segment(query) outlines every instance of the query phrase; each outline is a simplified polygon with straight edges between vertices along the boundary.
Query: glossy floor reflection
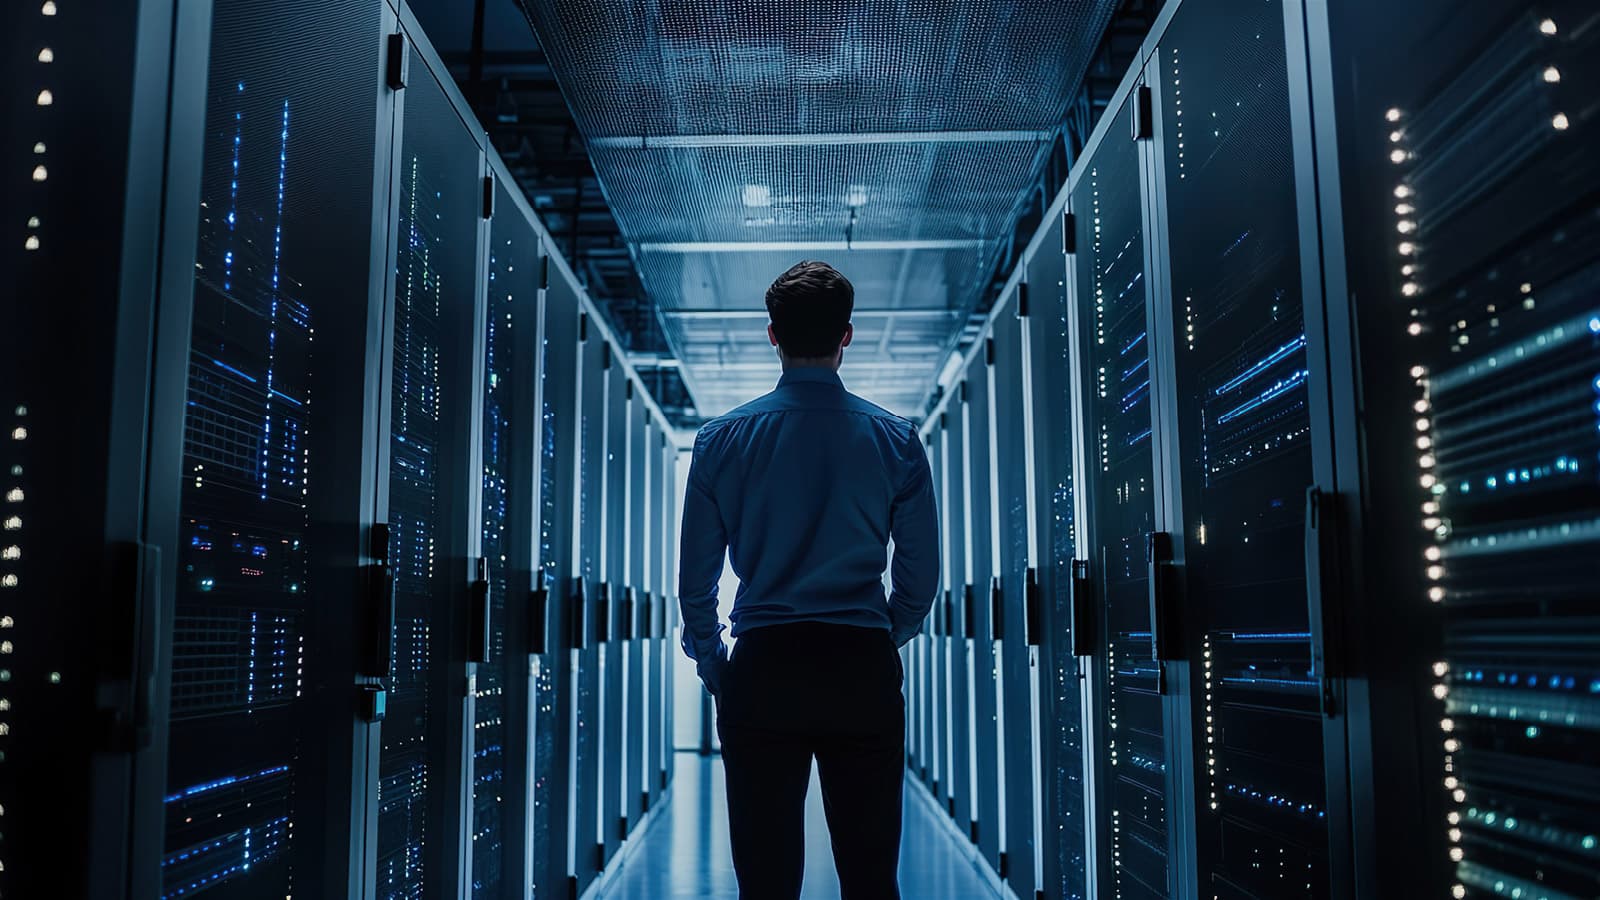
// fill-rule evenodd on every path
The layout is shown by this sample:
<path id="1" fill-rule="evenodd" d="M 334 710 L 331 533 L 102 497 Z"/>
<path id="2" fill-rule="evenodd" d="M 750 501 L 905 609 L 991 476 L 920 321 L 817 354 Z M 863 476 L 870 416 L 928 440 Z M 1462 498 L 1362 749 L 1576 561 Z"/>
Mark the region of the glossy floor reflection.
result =
<path id="1" fill-rule="evenodd" d="M 666 898 L 709 898 L 733 900 L 739 895 L 730 856 L 721 760 L 687 753 L 678 755 L 671 803 L 643 835 L 602 897 L 606 900 L 662 900 Z M 907 784 L 900 869 L 901 895 L 908 900 L 990 900 L 994 895 L 973 868 L 965 848 L 958 845 L 930 808 L 912 794 L 913 786 Z M 818 785 L 814 771 L 808 796 L 806 845 L 807 863 L 803 900 L 823 900 L 840 897 Z"/>

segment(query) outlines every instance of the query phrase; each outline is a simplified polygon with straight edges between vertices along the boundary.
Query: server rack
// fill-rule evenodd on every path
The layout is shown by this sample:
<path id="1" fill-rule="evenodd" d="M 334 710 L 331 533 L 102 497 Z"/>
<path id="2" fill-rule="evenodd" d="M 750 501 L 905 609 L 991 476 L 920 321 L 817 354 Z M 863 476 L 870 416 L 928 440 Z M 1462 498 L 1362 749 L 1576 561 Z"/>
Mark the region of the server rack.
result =
<path id="1" fill-rule="evenodd" d="M 936 429 L 924 429 L 923 442 L 929 457 L 930 471 L 936 493 L 937 513 L 941 528 L 941 573 L 938 594 L 922 629 L 922 640 L 914 641 L 921 649 L 919 718 L 922 734 L 919 768 L 924 782 L 937 801 L 941 796 L 942 708 L 939 690 L 942 686 L 940 663 L 942 643 L 944 595 L 947 590 L 950 563 L 942 537 L 947 499 L 944 487 L 943 457 Z"/>
<path id="2" fill-rule="evenodd" d="M 579 454 L 577 383 L 579 299 L 548 245 L 540 262 L 540 281 L 543 287 L 542 349 L 542 417 L 538 557 L 539 586 L 534 593 L 531 642 L 530 671 L 535 771 L 530 778 L 533 814 L 530 873 L 531 897 L 544 898 L 565 895 L 568 885 L 569 822 L 578 812 L 569 802 L 569 786 L 579 776 L 568 750 L 574 737 L 571 699 L 575 684 L 572 664 L 577 630 L 582 624 L 582 611 L 574 592 L 574 532 L 569 504 L 576 493 L 576 467 L 571 463 Z M 543 610 L 543 632 L 538 632 L 540 606 Z"/>
<path id="3" fill-rule="evenodd" d="M 209 3 L 13 4 L 0 14 L 7 128 L 0 205 L 10 229 L 0 260 L 0 282 L 7 286 L 6 328 L 0 329 L 0 485 L 0 804 L 8 824 L 0 854 L 0 891 L 10 895 L 154 896 L 159 881 L 166 751 L 164 641 L 177 540 L 177 490 L 188 326 L 211 10 Z"/>
<path id="4" fill-rule="evenodd" d="M 529 846 L 532 790 L 513 790 L 523 777 L 530 788 L 539 780 L 532 753 L 540 738 L 531 692 L 534 686 L 530 663 L 539 650 L 531 641 L 543 632 L 543 609 L 532 599 L 536 586 L 535 546 L 542 502 L 542 300 L 544 267 L 540 236 L 521 212 L 506 182 L 495 171 L 491 213 L 486 359 L 484 378 L 482 554 L 487 594 L 473 610 L 472 638 L 489 640 L 475 672 L 472 856 L 472 891 L 478 897 L 522 896 L 516 886 L 529 882 L 531 865 L 521 849 Z"/>
<path id="5" fill-rule="evenodd" d="M 1042 816 L 1035 817 L 1036 797 L 1040 787 L 1038 751 L 1041 729 L 1036 716 L 1040 693 L 1036 685 L 1038 659 L 1031 646 L 1037 637 L 1031 570 L 1033 533 L 1032 456 L 1027 440 L 1030 391 L 1025 391 L 1024 319 L 1021 315 L 1028 288 L 1021 282 L 1001 301 L 1002 311 L 995 317 L 985 353 L 989 370 L 990 511 L 992 535 L 991 623 L 997 680 L 996 696 L 1001 734 L 1000 767 L 1002 863 L 998 871 L 1019 897 L 1032 895 L 1038 885 L 1035 862 L 1036 847 L 1043 828 Z"/>
<path id="6" fill-rule="evenodd" d="M 373 235 L 387 207 L 374 191 L 387 123 L 376 75 L 382 43 L 382 7 L 353 7 L 333 16 L 301 4 L 254 17 L 239 3 L 214 5 L 197 241 L 188 248 L 194 280 L 180 483 L 174 607 L 170 634 L 169 752 L 159 890 L 167 897 L 222 885 L 240 893 L 285 893 L 297 884 L 344 892 L 356 881 L 354 778 L 363 768 L 365 730 L 351 716 L 357 610 L 333 598 L 360 595 L 359 567 L 375 472 L 373 431 L 339 432 L 339 423 L 377 421 L 364 387 L 375 377 L 379 297 L 368 268 L 342 266 L 343 259 L 372 259 L 385 244 Z M 304 75 L 334 79 L 341 89 L 323 92 L 277 69 L 262 33 L 308 27 L 347 55 L 313 59 Z M 349 355 L 319 352 L 312 339 L 318 328 L 324 338 L 362 349 Z M 341 153 L 347 169 L 334 178 L 320 152 Z"/>
<path id="7" fill-rule="evenodd" d="M 651 420 L 640 450 L 644 456 L 643 495 L 641 506 L 641 583 L 643 598 L 640 611 L 641 665 L 643 672 L 644 727 L 639 737 L 642 747 L 639 771 L 642 810 L 647 814 L 661 797 L 660 773 L 666 763 L 663 757 L 664 717 L 667 700 L 663 675 L 664 658 L 671 650 L 662 642 L 664 602 L 662 574 L 665 528 L 662 494 L 666 489 L 663 473 L 667 437 L 660 424 Z"/>
<path id="8" fill-rule="evenodd" d="M 562 667 L 545 665 L 565 617 L 544 607 L 575 547 L 562 520 L 579 488 L 565 465 L 578 438 L 571 350 L 586 301 L 557 257 L 561 290 L 550 291 L 543 230 L 493 159 L 408 11 L 377 3 L 330 10 L 299 2 L 259 11 L 227 0 L 114 9 L 60 3 L 7 13 L 7 31 L 30 55 L 7 59 L 28 96 L 8 110 L 8 121 L 39 126 L 25 153 L 31 187 L 5 196 L 27 213 L 27 241 L 4 257 L 8 283 L 42 298 L 70 293 L 104 305 L 96 317 L 82 304 L 20 304 L 6 330 L 7 472 L 3 588 L 18 606 L 0 611 L 0 765 L 25 766 L 31 777 L 7 780 L 4 813 L 12 823 L 3 886 L 31 895 L 117 897 L 190 895 L 443 896 L 560 891 L 566 806 L 549 794 L 563 764 Z M 37 574 L 48 569 L 105 632 L 42 619 Z M 70 331 L 91 361 L 62 381 L 53 338 Z M 51 560 L 67 546 L 108 548 L 103 562 Z M 643 396 L 634 402 L 635 423 L 659 422 L 660 412 Z M 96 249 L 119 265 L 81 266 L 81 251 Z"/>
<path id="9" fill-rule="evenodd" d="M 1195 854 L 1199 889 L 1229 897 L 1288 892 L 1329 897 L 1326 769 L 1323 756 L 1326 698 L 1317 660 L 1319 637 L 1308 612 L 1321 598 L 1307 589 L 1307 503 L 1315 504 L 1318 467 L 1327 467 L 1328 423 L 1318 418 L 1311 396 L 1325 387 L 1328 374 L 1312 344 L 1320 344 L 1321 296 L 1302 294 L 1284 12 L 1279 4 L 1215 3 L 1178 9 L 1162 31 L 1147 68 L 1156 93 L 1154 174 L 1163 296 L 1155 299 L 1163 337 L 1161 427 L 1171 436 L 1169 505 L 1176 564 L 1182 567 L 1184 653 L 1191 661 Z M 1199 108 L 1205 115 L 1197 127 L 1179 114 Z"/>
<path id="10" fill-rule="evenodd" d="M 602 573 L 598 644 L 600 665 L 600 726 L 601 782 L 597 840 L 601 870 L 617 850 L 625 831 L 624 818 L 619 811 L 625 802 L 623 736 L 627 647 L 622 637 L 621 621 L 626 599 L 625 547 L 627 507 L 627 469 L 626 448 L 629 406 L 627 375 L 614 362 L 609 343 L 603 358 L 605 405 L 604 409 L 600 569 Z"/>
<path id="11" fill-rule="evenodd" d="M 624 778 L 621 795 L 622 837 L 641 820 L 648 801 L 645 748 L 648 732 L 646 717 L 649 684 L 646 675 L 650 661 L 643 619 L 647 604 L 647 589 L 644 575 L 646 530 L 645 498 L 647 471 L 646 455 L 653 449 L 650 442 L 650 422 L 644 405 L 642 389 L 631 379 L 628 383 L 629 406 L 628 410 L 629 432 L 626 463 L 628 517 L 627 521 L 625 565 L 627 584 L 622 633 L 627 663 L 624 674 L 627 702 L 625 706 L 622 747 Z"/>
<path id="12" fill-rule="evenodd" d="M 965 603 L 970 624 L 967 635 L 969 705 L 971 709 L 972 737 L 970 748 L 976 779 L 971 786 L 972 824 L 970 835 L 992 867 L 998 869 L 1005 830 L 1001 814 L 1005 804 L 1000 791 L 1005 740 L 999 702 L 1005 683 L 999 679 L 995 658 L 994 547 L 993 481 L 990 406 L 992 386 L 989 359 L 981 354 L 971 361 L 963 387 L 965 401 L 960 409 L 965 463 L 960 475 L 965 499 L 961 529 L 965 542 Z"/>
<path id="13" fill-rule="evenodd" d="M 576 574 L 572 597 L 573 645 L 571 664 L 573 673 L 568 764 L 575 777 L 569 778 L 569 813 L 568 870 L 571 896 L 578 896 L 601 869 L 595 848 L 601 779 L 600 748 L 596 740 L 599 715 L 600 686 L 597 648 L 602 607 L 598 553 L 601 541 L 600 490 L 603 475 L 602 432 L 604 418 L 603 343 L 592 321 L 580 312 L 577 392 L 579 448 L 573 459 L 577 470 L 573 511 L 574 521 L 573 569 Z"/>
<path id="14" fill-rule="evenodd" d="M 1097 862 L 1111 883 L 1102 888 L 1128 896 L 1157 897 L 1181 893 L 1168 858 L 1182 823 L 1174 781 L 1182 766 L 1172 734 L 1169 681 L 1180 674 L 1165 663 L 1178 658 L 1170 608 L 1151 603 L 1153 574 L 1165 578 L 1170 557 L 1147 560 L 1147 536 L 1157 531 L 1159 490 L 1151 398 L 1152 365 L 1146 253 L 1145 145 L 1132 139 L 1144 85 L 1129 81 L 1082 158 L 1069 200 L 1075 215 L 1075 270 L 1080 358 L 1089 371 L 1082 398 L 1087 456 L 1085 538 L 1079 544 L 1089 561 L 1097 612 L 1094 675 L 1100 738 L 1095 770 L 1103 773 L 1095 828 L 1109 838 Z"/>
<path id="15" fill-rule="evenodd" d="M 1301 207 L 1307 240 L 1320 251 L 1319 285 L 1329 299 L 1329 346 L 1336 371 L 1351 373 L 1331 391 L 1338 438 L 1336 576 L 1343 600 L 1326 625 L 1341 638 L 1346 697 L 1356 889 L 1453 896 L 1594 896 L 1600 888 L 1594 821 L 1600 804 L 1593 751 L 1600 639 L 1593 614 L 1599 383 L 1600 311 L 1595 301 L 1599 173 L 1594 158 L 1597 39 L 1590 5 L 1575 3 L 1429 3 L 1391 9 L 1306 3 L 1300 36 L 1311 73 L 1307 138 L 1301 146 L 1319 176 Z M 1378 34 L 1362 24 L 1381 15 L 1386 27 Z"/>
<path id="16" fill-rule="evenodd" d="M 676 444 L 664 439 L 663 487 L 670 486 L 659 494 L 662 499 L 663 528 L 661 592 L 662 596 L 663 637 L 667 639 L 661 657 L 663 702 L 666 712 L 662 735 L 662 765 L 660 782 L 663 792 L 669 787 L 674 772 L 676 755 L 674 747 L 673 660 L 679 649 L 678 631 L 681 626 L 677 589 L 679 530 L 677 476 L 681 453 Z"/>
<path id="17" fill-rule="evenodd" d="M 390 301 L 387 430 L 391 438 L 382 465 L 389 475 L 379 503 L 388 532 L 387 564 L 393 575 L 393 629 L 390 636 L 391 676 L 381 738 L 378 785 L 377 890 L 385 896 L 464 896 L 470 877 L 469 803 L 472 722 L 468 614 L 479 579 L 481 449 L 482 381 L 485 326 L 487 235 L 482 186 L 488 170 L 477 130 L 463 114 L 452 83 L 439 80 L 414 21 L 402 10 L 402 30 L 417 57 L 398 99 L 397 126 L 394 286 Z"/>
<path id="18" fill-rule="evenodd" d="M 976 822 L 974 788 L 977 783 L 974 728 L 969 672 L 971 661 L 970 636 L 973 632 L 971 594 L 968 587 L 966 540 L 963 527 L 967 497 L 962 485 L 966 464 L 959 406 L 953 412 L 941 415 L 941 437 L 944 460 L 944 532 L 948 550 L 943 557 L 951 574 L 945 596 L 944 698 L 949 717 L 946 729 L 946 806 L 951 816 L 972 834 L 971 823 Z"/>
<path id="19" fill-rule="evenodd" d="M 1031 358 L 1033 412 L 1035 557 L 1040 628 L 1041 700 L 1035 707 L 1042 733 L 1041 818 L 1051 824 L 1039 852 L 1040 889 L 1047 897 L 1080 898 L 1095 896 L 1090 861 L 1095 858 L 1095 833 L 1091 827 L 1089 757 L 1093 742 L 1086 739 L 1085 710 L 1090 708 L 1088 656 L 1093 648 L 1086 562 L 1077 560 L 1078 492 L 1073 474 L 1085 467 L 1075 419 L 1079 412 L 1079 367 L 1073 365 L 1072 300 L 1067 277 L 1067 241 L 1076 237 L 1076 223 L 1065 210 L 1065 192 L 1048 211 L 1027 263 L 1027 335 L 1024 350 Z"/>

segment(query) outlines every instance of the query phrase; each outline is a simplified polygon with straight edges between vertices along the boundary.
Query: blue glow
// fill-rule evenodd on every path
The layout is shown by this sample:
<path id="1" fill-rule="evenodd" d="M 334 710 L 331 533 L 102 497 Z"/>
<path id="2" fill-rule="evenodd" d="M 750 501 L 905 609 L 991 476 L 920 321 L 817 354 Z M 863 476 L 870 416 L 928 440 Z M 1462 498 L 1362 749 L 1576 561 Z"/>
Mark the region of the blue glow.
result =
<path id="1" fill-rule="evenodd" d="M 232 178 L 230 182 L 229 209 L 226 219 L 228 226 L 228 241 L 229 247 L 224 256 L 224 275 L 223 286 L 224 292 L 231 291 L 231 280 L 233 272 L 233 255 L 232 244 L 235 233 L 236 217 L 242 138 L 242 111 L 235 111 L 236 130 L 232 144 L 232 155 L 231 164 Z M 244 92 L 244 82 L 238 82 L 238 92 Z"/>
<path id="2" fill-rule="evenodd" d="M 1278 348 L 1234 378 L 1215 389 L 1212 395 L 1220 397 L 1237 389 L 1278 362 L 1306 347 L 1306 336 L 1302 334 Z"/>
<path id="3" fill-rule="evenodd" d="M 1297 641 L 1310 640 L 1310 632 L 1234 632 L 1225 635 L 1230 638 L 1237 641 Z"/>
<path id="4" fill-rule="evenodd" d="M 1141 399 L 1142 399 L 1148 388 L 1150 383 L 1148 378 L 1123 396 L 1122 401 L 1122 411 L 1126 412 Z"/>
<path id="5" fill-rule="evenodd" d="M 287 764 L 264 769 L 252 774 L 240 776 L 231 776 L 192 786 L 164 798 L 164 802 L 171 803 L 232 785 L 241 785 L 274 775 L 289 772 Z"/>
<path id="6" fill-rule="evenodd" d="M 1255 398 L 1218 417 L 1217 424 L 1223 424 L 1265 404 L 1299 387 L 1306 381 L 1308 370 L 1301 369 L 1280 380 L 1265 390 Z"/>
<path id="7" fill-rule="evenodd" d="M 217 366 L 238 376 L 245 379 L 251 383 L 257 383 L 257 379 L 247 374 L 240 370 L 213 358 L 211 361 Z"/>
<path id="8" fill-rule="evenodd" d="M 1251 231 L 1247 230 L 1241 234 L 1235 240 L 1228 248 L 1224 250 L 1221 256 L 1225 257 L 1229 255 L 1243 243 L 1249 235 Z"/>
<path id="9" fill-rule="evenodd" d="M 1122 349 L 1119 355 L 1126 355 L 1140 345 L 1146 339 L 1146 332 L 1141 331 L 1129 344 Z"/>

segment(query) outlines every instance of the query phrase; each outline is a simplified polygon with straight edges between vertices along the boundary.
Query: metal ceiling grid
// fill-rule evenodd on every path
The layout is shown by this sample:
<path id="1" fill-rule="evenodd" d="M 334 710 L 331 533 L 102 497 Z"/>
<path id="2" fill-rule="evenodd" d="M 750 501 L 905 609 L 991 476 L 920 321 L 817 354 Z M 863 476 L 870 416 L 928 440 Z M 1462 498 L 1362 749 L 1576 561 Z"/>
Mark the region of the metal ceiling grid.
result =
<path id="1" fill-rule="evenodd" d="M 859 320 L 846 374 L 852 389 L 898 412 L 915 414 L 934 383 L 938 364 L 976 303 L 1049 152 L 1070 100 L 1115 5 L 1113 0 L 935 2 L 931 0 L 809 0 L 780 4 L 718 0 L 523 0 L 588 145 L 594 166 L 703 415 L 714 415 L 770 388 L 777 371 L 759 321 L 678 316 L 682 311 L 759 310 L 766 285 L 789 264 L 808 257 L 832 262 L 856 283 L 858 307 L 912 313 Z"/>

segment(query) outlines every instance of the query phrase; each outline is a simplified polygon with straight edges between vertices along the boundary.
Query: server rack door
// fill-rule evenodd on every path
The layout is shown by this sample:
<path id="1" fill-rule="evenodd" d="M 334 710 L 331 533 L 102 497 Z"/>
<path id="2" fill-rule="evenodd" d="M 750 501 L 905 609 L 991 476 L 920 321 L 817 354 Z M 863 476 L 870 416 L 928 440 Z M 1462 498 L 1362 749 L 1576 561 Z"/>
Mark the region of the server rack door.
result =
<path id="1" fill-rule="evenodd" d="M 1090 449 L 1090 557 L 1096 592 L 1102 655 L 1095 664 L 1104 739 L 1099 753 L 1103 815 L 1097 827 L 1111 837 L 1101 856 L 1108 864 L 1110 891 L 1127 898 L 1169 896 L 1167 789 L 1170 766 L 1163 707 L 1164 673 L 1156 656 L 1171 652 L 1154 641 L 1160 623 L 1153 614 L 1147 539 L 1156 529 L 1149 330 L 1145 298 L 1143 187 L 1140 146 L 1131 137 L 1138 91 L 1113 116 L 1102 140 L 1084 160 L 1070 200 L 1077 213 L 1077 298 L 1084 324 L 1080 341 L 1090 376 L 1084 392 L 1087 443 Z"/>
<path id="2" fill-rule="evenodd" d="M 1172 323 L 1173 435 L 1181 528 L 1173 528 L 1184 583 L 1183 626 L 1192 664 L 1197 849 L 1202 891 L 1225 899 L 1281 895 L 1329 896 L 1321 691 L 1312 671 L 1304 531 L 1307 489 L 1314 482 L 1310 388 L 1323 386 L 1326 373 L 1309 371 L 1306 316 L 1322 316 L 1319 297 L 1308 314 L 1302 295 L 1283 10 L 1277 1 L 1209 0 L 1179 7 L 1158 44 L 1160 173 L 1168 289 L 1154 302 L 1167 305 Z"/>
<path id="3" fill-rule="evenodd" d="M 664 452 L 663 473 L 663 570 L 662 585 L 666 642 L 663 658 L 663 691 L 666 720 L 663 725 L 663 751 L 664 767 L 661 773 L 662 790 L 669 788 L 675 765 L 674 734 L 674 658 L 679 651 L 677 630 L 681 623 L 677 591 L 677 559 L 680 522 L 678 516 L 680 450 L 669 438 Z"/>
<path id="4" fill-rule="evenodd" d="M 1395 9 L 1367 1 L 1312 9 L 1310 36 L 1318 135 L 1337 135 L 1317 150 L 1332 322 L 1358 322 L 1361 352 L 1342 361 L 1361 378 L 1343 404 L 1363 398 L 1360 438 L 1367 464 L 1347 482 L 1361 487 L 1362 532 L 1360 581 L 1349 597 L 1351 717 L 1371 724 L 1355 738 L 1356 830 L 1375 833 L 1356 861 L 1377 866 L 1361 884 L 1403 885 L 1409 895 L 1590 897 L 1600 894 L 1595 822 L 1600 815 L 1600 760 L 1594 752 L 1600 684 L 1600 621 L 1594 616 L 1595 554 L 1600 537 L 1600 422 L 1600 233 L 1596 98 L 1600 83 L 1600 35 L 1591 3 L 1421 2 Z"/>
<path id="5" fill-rule="evenodd" d="M 159 887 L 165 764 L 165 636 L 171 613 L 188 328 L 202 137 L 209 3 L 10 4 L 0 14 L 0 62 L 7 86 L 0 107 L 0 213 L 13 229 L 0 255 L 3 319 L 0 331 L 0 715 L 0 823 L 0 895 L 113 898 L 155 896 Z"/>
<path id="6" fill-rule="evenodd" d="M 662 797 L 659 774 L 664 764 L 663 751 L 665 701 L 663 672 L 666 655 L 671 651 L 664 641 L 664 588 L 662 576 L 664 531 L 664 495 L 667 489 L 663 477 L 665 438 L 660 420 L 651 419 L 649 433 L 643 449 L 646 460 L 644 483 L 643 583 L 645 602 L 641 611 L 644 665 L 646 671 L 644 748 L 641 776 L 644 790 L 643 806 L 646 812 Z"/>
<path id="7" fill-rule="evenodd" d="M 601 494 L 604 469 L 603 442 L 606 394 L 603 373 L 604 345 L 599 333 L 580 317 L 579 371 L 579 441 L 577 491 L 574 513 L 576 523 L 573 568 L 578 573 L 572 598 L 575 647 L 571 662 L 574 672 L 568 766 L 575 775 L 569 782 L 569 837 L 568 870 L 573 895 L 582 894 L 602 865 L 596 850 L 597 818 L 600 814 L 601 760 L 597 731 L 600 726 L 599 703 L 601 696 L 598 638 L 602 590 L 600 560 L 602 537 Z"/>
<path id="8" fill-rule="evenodd" d="M 949 499 L 944 512 L 947 549 L 944 558 L 951 575 L 945 598 L 946 627 L 945 636 L 945 700 L 949 713 L 946 750 L 948 782 L 946 789 L 946 808 L 959 827 L 969 827 L 976 820 L 974 791 L 977 780 L 969 670 L 971 661 L 969 604 L 967 588 L 967 550 L 964 526 L 967 498 L 963 476 L 965 469 L 964 431 L 961 424 L 962 404 L 956 401 L 952 411 L 941 415 L 941 437 L 946 464 L 944 468 L 944 496 Z"/>
<path id="9" fill-rule="evenodd" d="M 488 594 L 489 655 L 476 666 L 473 745 L 472 891 L 475 897 L 500 898 L 527 881 L 525 847 L 528 839 L 528 792 L 515 790 L 529 769 L 529 741 L 537 739 L 529 698 L 529 594 L 534 588 L 534 543 L 538 526 L 539 420 L 540 237 L 516 203 L 506 183 L 497 180 L 491 225 L 483 389 L 481 540 Z M 475 620 L 472 639 L 482 634 Z"/>
<path id="10" fill-rule="evenodd" d="M 401 97 L 401 140 L 393 167 L 400 189 L 392 311 L 387 515 L 389 537 L 388 562 L 394 574 L 394 605 L 388 707 L 382 728 L 378 797 L 377 888 L 380 897 L 454 897 L 461 891 L 463 804 L 470 769 L 468 715 L 466 613 L 476 547 L 477 496 L 481 478 L 474 449 L 481 396 L 476 346 L 485 320 L 479 295 L 482 153 L 439 80 L 418 63 Z"/>
<path id="11" fill-rule="evenodd" d="M 949 686 L 946 681 L 946 667 L 949 660 L 950 608 L 950 587 L 956 578 L 950 567 L 956 563 L 950 556 L 950 495 L 946 462 L 947 450 L 943 422 L 950 413 L 945 413 L 927 436 L 934 492 L 938 492 L 939 536 L 939 556 L 943 562 L 940 573 L 942 594 L 934 599 L 928 631 L 928 699 L 925 704 L 928 715 L 928 785 L 935 800 L 947 805 L 950 797 L 949 757 L 950 731 Z"/>
<path id="12" fill-rule="evenodd" d="M 1081 356 L 1072 339 L 1065 247 L 1066 218 L 1052 222 L 1038 251 L 1028 262 L 1030 345 L 1023 349 L 1032 356 L 1036 490 L 1036 520 L 1039 528 L 1037 569 L 1041 624 L 1043 750 L 1042 819 L 1046 822 L 1041 886 L 1047 897 L 1089 898 L 1089 863 L 1091 859 L 1084 717 L 1089 660 L 1076 656 L 1081 636 L 1074 615 L 1074 602 L 1090 602 L 1088 597 L 1075 594 L 1074 570 L 1077 526 L 1075 473 L 1084 438 L 1074 426 L 1074 377 L 1079 373 Z"/>
<path id="13" fill-rule="evenodd" d="M 999 680 L 995 660 L 992 581 L 994 570 L 990 420 L 990 368 L 982 352 L 973 359 L 963 388 L 966 401 L 961 407 L 966 459 L 960 474 L 965 501 L 962 526 L 966 537 L 965 587 L 968 619 L 973 626 L 967 635 L 969 705 L 972 711 L 972 754 L 976 777 L 971 789 L 972 805 L 971 836 L 993 867 L 999 868 L 1001 843 L 1005 830 L 1000 811 L 1004 805 L 1000 792 L 1004 737 L 997 701 L 1005 682 Z"/>
<path id="14" fill-rule="evenodd" d="M 625 783 L 623 791 L 625 831 L 638 823 L 648 802 L 645 751 L 648 735 L 648 672 L 651 658 L 643 624 L 648 589 L 644 575 L 646 522 L 646 456 L 654 450 L 642 385 L 633 382 L 630 413 L 631 431 L 627 457 L 629 517 L 626 538 L 628 548 L 627 569 L 630 602 L 625 610 L 624 637 L 628 650 L 624 736 Z"/>
<path id="15" fill-rule="evenodd" d="M 544 284 L 541 341 L 541 418 L 537 563 L 538 580 L 531 610 L 534 646 L 541 649 L 530 654 L 532 757 L 531 885 L 533 898 L 559 897 L 567 891 L 569 785 L 578 778 L 568 754 L 572 708 L 571 631 L 582 615 L 572 607 L 572 525 L 578 444 L 576 378 L 578 321 L 577 300 L 567 281 L 554 271 L 546 248 L 540 263 L 540 282 Z"/>
<path id="16" fill-rule="evenodd" d="M 990 470 L 994 543 L 992 557 L 997 561 L 992 588 L 999 591 L 993 602 L 997 713 L 1002 737 L 999 786 L 1004 825 L 1005 876 L 1019 898 L 1034 893 L 1035 783 L 1037 733 L 1026 616 L 1030 545 L 1029 461 L 1024 428 L 1032 395 L 1024 393 L 1023 374 L 1022 320 L 1014 314 L 1017 300 L 1013 299 L 1013 307 L 996 318 L 993 329 L 994 350 L 990 370 L 990 426 L 993 448 Z"/>
<path id="17" fill-rule="evenodd" d="M 376 419 L 364 389 L 377 365 L 378 275 L 359 262 L 373 258 L 381 6 L 361 3 L 334 11 L 303 2 L 262 10 L 224 1 L 214 7 L 184 426 L 175 613 L 172 622 L 169 746 L 161 888 L 164 897 L 213 890 L 240 897 L 284 896 L 295 890 L 342 895 L 352 884 L 351 832 L 364 826 L 352 819 L 355 655 L 360 569 L 378 445 L 362 426 Z M 287 70 L 280 64 L 285 34 L 294 34 L 303 65 Z"/>
<path id="18" fill-rule="evenodd" d="M 603 767 L 598 840 L 601 846 L 602 869 L 615 853 L 625 833 L 626 821 L 621 811 L 624 801 L 624 724 L 626 695 L 624 677 L 629 655 L 627 642 L 623 639 L 622 622 L 627 590 L 626 555 L 626 533 L 628 513 L 627 456 L 628 429 L 631 423 L 627 374 L 614 360 L 606 368 L 607 393 L 604 466 L 605 487 L 603 491 L 602 578 L 607 591 L 601 622 L 605 635 L 600 642 L 602 678 L 601 737 Z M 608 361 L 616 348 L 608 346 Z"/>

